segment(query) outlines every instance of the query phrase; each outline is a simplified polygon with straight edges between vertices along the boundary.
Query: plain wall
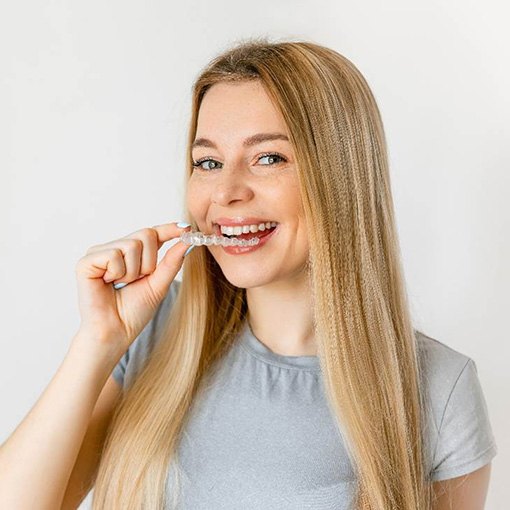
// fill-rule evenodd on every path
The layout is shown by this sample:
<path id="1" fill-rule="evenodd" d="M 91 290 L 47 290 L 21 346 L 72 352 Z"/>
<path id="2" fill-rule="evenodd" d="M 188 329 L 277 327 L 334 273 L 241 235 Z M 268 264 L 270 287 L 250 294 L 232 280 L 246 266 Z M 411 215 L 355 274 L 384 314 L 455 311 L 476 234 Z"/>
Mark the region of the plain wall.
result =
<path id="1" fill-rule="evenodd" d="M 510 273 L 509 134 L 510 47 L 508 33 L 509 8 L 502 2 L 445 1 L 413 2 L 401 0 L 373 1 L 259 1 L 255 3 L 221 0 L 213 2 L 37 1 L 2 2 L 0 9 L 0 173 L 1 241 L 0 292 L 2 319 L 0 371 L 1 405 L 0 441 L 4 441 L 26 415 L 59 366 L 79 323 L 74 267 L 89 246 L 121 237 L 139 228 L 180 220 L 183 208 L 184 151 L 192 81 L 208 60 L 234 41 L 252 36 L 308 39 L 331 47 L 353 61 L 369 82 L 383 115 L 389 148 L 393 190 L 406 278 L 415 324 L 426 333 L 475 359 L 499 450 L 493 464 L 487 509 L 496 510 L 507 505 L 510 456 L 508 391 L 510 387 L 508 318 Z"/>

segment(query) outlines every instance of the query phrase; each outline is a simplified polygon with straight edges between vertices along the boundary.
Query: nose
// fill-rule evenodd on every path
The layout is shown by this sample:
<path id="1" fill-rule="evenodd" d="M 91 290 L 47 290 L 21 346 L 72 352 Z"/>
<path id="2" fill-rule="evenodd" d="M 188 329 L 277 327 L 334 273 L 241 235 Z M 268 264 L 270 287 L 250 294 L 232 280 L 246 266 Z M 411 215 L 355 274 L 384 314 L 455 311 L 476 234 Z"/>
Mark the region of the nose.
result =
<path id="1" fill-rule="evenodd" d="M 214 184 L 211 194 L 211 201 L 220 205 L 227 205 L 236 201 L 247 201 L 251 199 L 253 195 L 253 191 L 245 176 L 240 173 L 242 172 L 230 171 L 222 171 L 218 179 Z"/>

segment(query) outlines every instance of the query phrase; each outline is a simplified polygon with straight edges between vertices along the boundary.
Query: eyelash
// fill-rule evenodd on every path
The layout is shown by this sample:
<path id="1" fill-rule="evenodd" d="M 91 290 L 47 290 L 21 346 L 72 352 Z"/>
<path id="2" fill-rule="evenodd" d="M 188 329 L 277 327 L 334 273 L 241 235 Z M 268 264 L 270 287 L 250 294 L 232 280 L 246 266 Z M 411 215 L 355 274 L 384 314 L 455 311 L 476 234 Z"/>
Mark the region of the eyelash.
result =
<path id="1" fill-rule="evenodd" d="M 194 160 L 192 163 L 192 167 L 200 169 L 205 172 L 209 172 L 218 168 L 216 168 L 206 170 L 200 167 L 205 161 L 213 161 L 219 164 L 219 162 L 209 157 L 204 157 L 195 162 Z M 265 157 L 275 156 L 283 161 L 263 166 L 272 166 L 276 165 L 280 163 L 287 162 L 287 159 L 279 153 L 272 152 L 270 153 L 265 153 L 260 155 L 257 161 Z"/>

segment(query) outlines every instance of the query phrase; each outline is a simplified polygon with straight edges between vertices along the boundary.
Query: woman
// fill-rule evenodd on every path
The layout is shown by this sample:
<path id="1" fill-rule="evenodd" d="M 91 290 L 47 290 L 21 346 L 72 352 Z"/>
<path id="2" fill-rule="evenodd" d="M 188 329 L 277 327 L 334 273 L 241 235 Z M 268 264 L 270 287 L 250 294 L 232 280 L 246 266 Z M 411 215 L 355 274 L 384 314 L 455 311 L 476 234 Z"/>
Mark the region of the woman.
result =
<path id="1" fill-rule="evenodd" d="M 497 452 L 473 359 L 412 328 L 400 259 L 382 121 L 373 94 L 354 64 L 334 51 L 313 43 L 254 40 L 236 45 L 212 61 L 194 83 L 186 181 L 187 229 L 173 223 L 139 231 L 118 240 L 92 247 L 76 266 L 82 322 L 63 364 L 33 413 L 1 448 L 2 467 L 17 455 L 39 453 L 39 464 L 53 484 L 39 480 L 29 496 L 61 508 L 73 508 L 94 485 L 93 509 L 362 509 L 406 510 L 452 508 L 483 508 L 488 485 L 490 461 Z M 158 248 L 187 230 L 219 235 L 239 235 L 242 230 L 228 227 L 250 226 L 243 238 L 261 237 L 257 246 L 248 248 L 205 245 L 186 255 L 182 282 L 174 280 L 188 246 L 179 240 L 156 267 Z M 10 477 L 12 501 L 25 502 L 20 475 L 37 476 L 19 463 Z M 57 459 L 50 463 L 41 456 L 50 446 Z M 36 446 L 36 436 L 52 439 L 46 446 Z M 111 283 L 128 285 L 116 291 Z"/>

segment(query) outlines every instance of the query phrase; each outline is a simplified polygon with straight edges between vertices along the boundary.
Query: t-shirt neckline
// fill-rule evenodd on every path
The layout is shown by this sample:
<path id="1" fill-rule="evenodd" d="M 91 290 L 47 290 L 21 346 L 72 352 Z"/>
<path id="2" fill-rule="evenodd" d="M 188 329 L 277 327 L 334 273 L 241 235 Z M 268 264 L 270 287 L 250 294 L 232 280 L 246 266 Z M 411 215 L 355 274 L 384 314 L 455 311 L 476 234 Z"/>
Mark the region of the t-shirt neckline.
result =
<path id="1" fill-rule="evenodd" d="M 318 356 L 309 355 L 305 356 L 294 356 L 278 354 L 271 350 L 256 337 L 251 329 L 248 321 L 246 318 L 240 333 L 240 343 L 252 354 L 270 364 L 281 366 L 288 368 L 307 370 L 315 370 L 320 371 L 320 361 Z"/>

